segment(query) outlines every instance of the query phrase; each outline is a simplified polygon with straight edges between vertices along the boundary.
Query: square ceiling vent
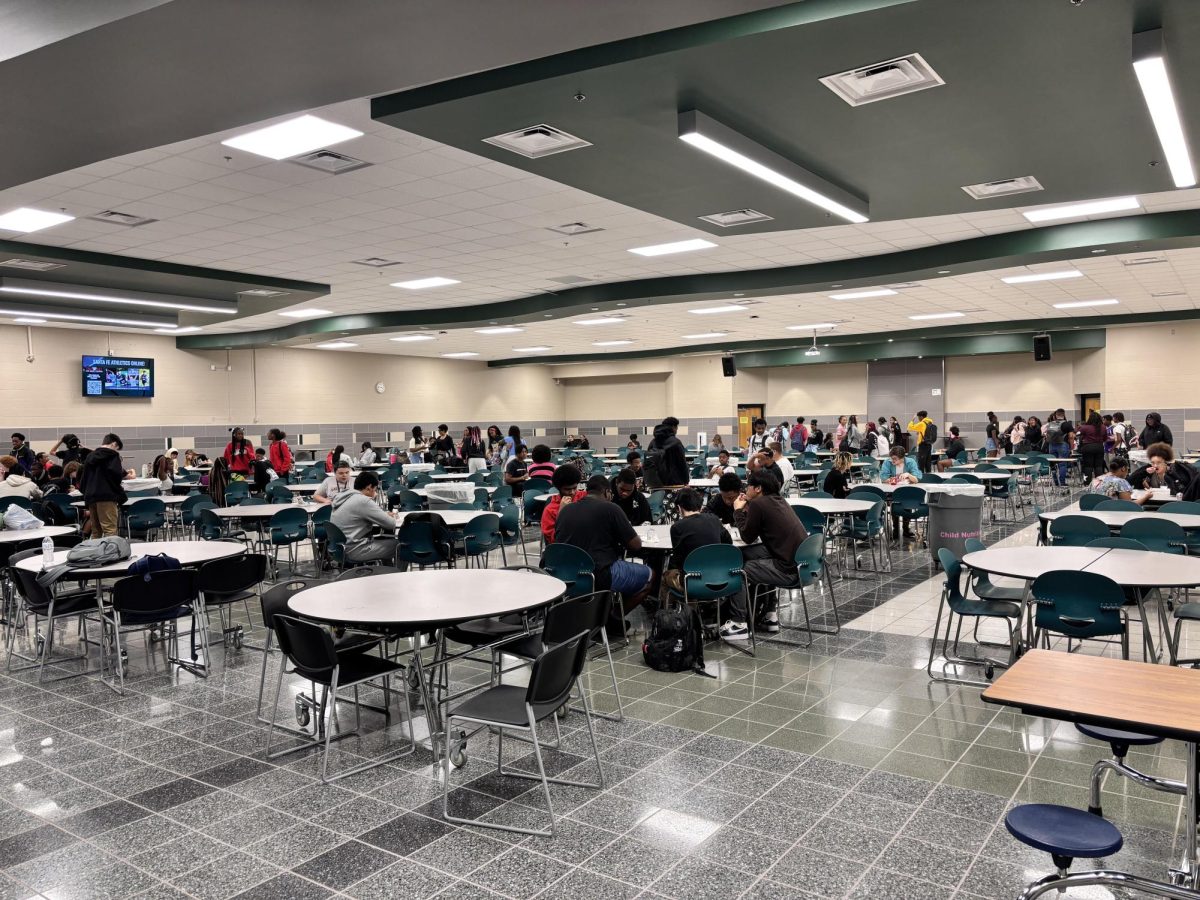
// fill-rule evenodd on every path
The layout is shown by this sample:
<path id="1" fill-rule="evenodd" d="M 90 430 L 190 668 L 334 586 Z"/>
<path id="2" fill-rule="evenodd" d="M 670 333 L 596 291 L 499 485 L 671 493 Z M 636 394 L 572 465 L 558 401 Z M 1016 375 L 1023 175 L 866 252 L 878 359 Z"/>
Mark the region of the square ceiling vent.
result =
<path id="1" fill-rule="evenodd" d="M 1149 256 L 1127 257 L 1120 259 L 1123 266 L 1128 267 L 1134 267 L 1152 265 L 1164 263 L 1168 261 L 1165 256 L 1157 255 L 1147 255 Z"/>
<path id="2" fill-rule="evenodd" d="M 30 260 L 19 258 L 11 258 L 0 262 L 0 267 L 6 267 L 30 271 L 49 271 L 54 269 L 66 267 L 66 264 L 57 263 L 46 261 L 34 260 Z"/>
<path id="3" fill-rule="evenodd" d="M 353 264 L 376 268 L 382 268 L 402 264 L 397 260 L 390 260 L 378 257 L 368 257 L 362 259 L 352 260 Z"/>
<path id="4" fill-rule="evenodd" d="M 913 93 L 943 85 L 944 81 L 923 58 L 918 52 L 821 78 L 819 81 L 852 106 L 856 107 Z"/>
<path id="5" fill-rule="evenodd" d="M 543 124 L 484 139 L 485 142 L 529 158 L 538 158 L 591 146 L 591 143 L 555 127 Z"/>
<path id="6" fill-rule="evenodd" d="M 977 200 L 986 200 L 992 198 L 1039 191 L 1043 190 L 1042 186 L 1034 176 L 1022 176 L 1016 178 L 1006 179 L 964 186 L 962 188 L 968 195 Z"/>
<path id="7" fill-rule="evenodd" d="M 577 285 L 591 282 L 593 279 L 587 277 L 576 275 L 566 275 L 562 276 L 548 278 L 549 281 L 564 285 Z"/>
<path id="8" fill-rule="evenodd" d="M 327 150 L 320 150 L 291 159 L 290 162 L 330 174 L 340 174 L 368 167 L 371 163 L 346 155 Z"/>
<path id="9" fill-rule="evenodd" d="M 112 210 L 106 210 L 86 218 L 90 220 L 129 227 L 136 227 L 158 221 L 155 219 Z"/>
<path id="10" fill-rule="evenodd" d="M 571 236 L 599 232 L 604 231 L 604 228 L 587 224 L 582 222 L 574 222 L 556 226 L 549 227 L 546 229 L 561 234 Z"/>
<path id="11" fill-rule="evenodd" d="M 735 210 L 698 217 L 703 221 L 722 227 L 732 227 L 773 220 L 773 217 L 749 208 Z"/>
<path id="12" fill-rule="evenodd" d="M 239 291 L 238 295 L 242 296 L 265 297 L 274 297 L 287 296 L 290 292 L 265 289 L 249 289 L 247 290 Z"/>

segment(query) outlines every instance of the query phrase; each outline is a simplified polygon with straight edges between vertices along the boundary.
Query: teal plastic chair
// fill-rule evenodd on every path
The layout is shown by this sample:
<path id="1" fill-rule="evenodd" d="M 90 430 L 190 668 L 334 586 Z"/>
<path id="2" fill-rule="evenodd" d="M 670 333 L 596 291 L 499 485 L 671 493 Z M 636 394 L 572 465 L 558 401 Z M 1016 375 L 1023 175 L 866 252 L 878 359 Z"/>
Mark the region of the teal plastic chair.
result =
<path id="1" fill-rule="evenodd" d="M 877 485 L 873 484 L 855 485 L 852 492 L 860 494 L 869 493 L 885 500 L 887 499 L 887 492 Z M 809 497 L 813 496 L 813 492 L 803 495 Z"/>
<path id="2" fill-rule="evenodd" d="M 802 646 L 811 646 L 813 634 L 839 634 L 841 626 L 840 616 L 833 590 L 833 585 L 825 561 L 825 545 L 824 536 L 819 532 L 810 534 L 795 551 L 794 560 L 798 573 L 793 584 L 785 586 L 786 590 L 800 589 L 802 609 L 805 619 L 805 629 L 810 635 L 809 643 Z M 824 578 L 829 594 L 830 607 L 834 618 L 834 625 L 833 629 L 814 626 L 811 620 L 805 589 L 819 583 Z"/>
<path id="3" fill-rule="evenodd" d="M 545 478 L 530 478 L 525 483 L 523 487 L 523 495 L 527 494 L 531 491 L 538 493 L 548 493 L 553 489 L 553 485 L 551 481 Z"/>
<path id="4" fill-rule="evenodd" d="M 1095 493 L 1084 493 L 1079 499 L 1079 507 L 1081 511 L 1091 511 L 1096 509 L 1101 504 L 1109 501 L 1107 495 Z"/>
<path id="5" fill-rule="evenodd" d="M 852 555 L 854 544 L 866 543 L 871 552 L 873 567 L 876 572 L 884 571 L 880 566 L 881 559 L 876 552 L 876 543 L 880 546 L 880 554 L 887 562 L 887 571 L 891 570 L 890 548 L 884 539 L 885 533 L 883 518 L 884 500 L 870 493 L 861 493 L 856 490 L 850 493 L 847 499 L 873 501 L 872 507 L 863 513 L 853 515 L 842 527 L 838 535 L 850 542 Z"/>
<path id="6" fill-rule="evenodd" d="M 266 537 L 271 549 L 271 565 L 274 576 L 278 580 L 278 556 L 280 548 L 287 547 L 290 571 L 294 574 L 296 570 L 296 546 L 309 538 L 309 516 L 306 510 L 298 508 L 282 509 L 269 519 L 269 530 Z"/>
<path id="7" fill-rule="evenodd" d="M 983 481 L 972 474 L 968 472 L 963 472 L 952 476 L 947 483 L 954 484 L 967 484 L 982 485 Z"/>
<path id="8" fill-rule="evenodd" d="M 244 481 L 235 481 L 230 483 L 226 486 L 225 495 L 226 506 L 233 506 L 237 505 L 249 497 L 250 492 L 249 487 L 249 483 Z"/>
<path id="9" fill-rule="evenodd" d="M 149 540 L 152 533 L 155 535 L 166 527 L 166 505 L 161 499 L 151 498 L 142 498 L 124 508 L 126 531 L 128 539 Z"/>
<path id="10" fill-rule="evenodd" d="M 1106 499 L 1105 501 L 1095 506 L 1094 509 L 1100 512 L 1142 512 L 1143 508 L 1139 505 L 1131 500 L 1115 499 Z"/>
<path id="11" fill-rule="evenodd" d="M 595 592 L 595 563 L 589 554 L 582 549 L 569 544 L 556 543 L 546 546 L 541 563 L 541 569 L 565 583 L 566 587 L 564 597 L 579 597 Z"/>
<path id="12" fill-rule="evenodd" d="M 754 592 L 748 591 L 743 565 L 743 556 L 741 550 L 729 544 L 722 543 L 703 546 L 691 551 L 684 561 L 682 573 L 682 591 L 670 591 L 671 596 L 682 599 L 685 604 L 698 603 L 712 603 L 716 605 L 718 623 L 720 619 L 720 601 L 744 592 L 748 594 L 748 610 L 750 629 L 751 645 L 749 649 L 732 642 L 725 642 L 738 649 L 754 655 L 756 641 L 753 625 L 756 620 Z"/>
<path id="13" fill-rule="evenodd" d="M 43 496 L 43 502 L 55 506 L 61 515 L 62 520 L 70 524 L 77 523 L 79 518 L 79 510 L 71 504 L 75 501 L 68 493 L 52 492 Z"/>
<path id="14" fill-rule="evenodd" d="M 476 559 L 478 568 L 487 568 L 486 555 L 499 548 L 503 565 L 507 565 L 504 537 L 500 527 L 500 516 L 494 513 L 487 514 L 475 517 L 462 528 L 462 553 L 469 568 L 471 559 Z"/>
<path id="15" fill-rule="evenodd" d="M 1008 668 L 1016 658 L 1021 605 L 1010 600 L 970 599 L 962 592 L 963 563 L 947 548 L 939 548 L 938 559 L 945 575 L 926 671 L 932 681 L 987 687 L 997 667 Z M 979 623 L 986 620 L 1003 621 L 1008 631 L 1008 643 L 1009 655 L 1006 661 L 980 656 L 964 656 L 959 649 L 959 638 L 964 620 L 973 621 L 973 631 L 977 635 Z M 983 667 L 986 680 L 980 681 L 963 677 L 957 670 L 968 666 Z M 934 663 L 940 656 L 943 661 L 936 671 Z M 945 631 L 940 627 L 945 613 Z M 947 672 L 948 667 L 955 670 L 953 674 Z M 959 622 L 955 628 L 955 615 Z"/>
<path id="16" fill-rule="evenodd" d="M 213 512 L 214 507 L 198 506 L 198 528 L 202 540 L 239 540 L 245 543 L 248 539 L 245 531 L 233 528 Z"/>
<path id="17" fill-rule="evenodd" d="M 1152 551 L 1175 554 L 1185 554 L 1187 549 L 1187 537 L 1182 528 L 1173 521 L 1146 516 L 1148 517 L 1129 520 L 1121 529 L 1120 536 L 1138 541 Z"/>
<path id="18" fill-rule="evenodd" d="M 306 468 L 301 479 L 302 483 L 318 483 L 324 480 L 327 474 L 323 465 L 314 465 Z"/>
<path id="19" fill-rule="evenodd" d="M 490 501 L 490 495 L 487 489 L 482 487 L 475 488 L 473 503 L 476 509 L 485 510 L 488 508 Z"/>
<path id="20" fill-rule="evenodd" d="M 1034 620 L 1035 631 L 1033 645 L 1041 644 L 1048 649 L 1050 633 L 1068 636 L 1068 653 L 1071 649 L 1071 641 L 1119 636 L 1124 660 L 1129 658 L 1128 630 L 1125 609 L 1126 597 L 1120 585 L 1105 576 L 1087 571 L 1058 570 L 1043 574 L 1033 582 L 1031 593 L 1036 605 Z"/>
<path id="21" fill-rule="evenodd" d="M 978 598 L 984 600 L 1000 600 L 1014 602 L 1022 602 L 1024 598 L 1024 592 L 1023 588 L 998 586 L 991 582 L 988 573 L 982 572 L 972 572 L 969 576 L 969 589 Z M 967 538 L 964 547 L 965 553 L 978 552 L 987 549 L 985 544 L 978 538 Z"/>
<path id="22" fill-rule="evenodd" d="M 893 515 L 897 515 L 904 521 L 906 529 L 910 522 L 918 522 L 923 521 L 928 524 L 929 508 L 926 501 L 926 491 L 919 487 L 910 485 L 896 488 L 892 495 L 891 511 Z"/>
<path id="23" fill-rule="evenodd" d="M 389 507 L 393 510 L 412 512 L 422 511 L 426 508 L 425 499 L 411 490 L 402 489 L 390 493 L 388 497 Z"/>
<path id="24" fill-rule="evenodd" d="M 199 520 L 199 513 L 201 509 L 215 509 L 216 505 L 208 495 L 196 494 L 187 497 L 181 505 L 180 521 L 183 527 L 198 532 Z"/>
<path id="25" fill-rule="evenodd" d="M 409 514 L 397 531 L 398 548 L 396 560 L 423 568 L 442 565 L 449 566 L 455 561 L 455 543 L 452 535 L 440 516 L 435 513 Z"/>
<path id="26" fill-rule="evenodd" d="M 826 527 L 826 519 L 825 515 L 811 507 L 796 504 L 792 509 L 809 535 L 824 535 Z"/>
<path id="27" fill-rule="evenodd" d="M 813 490 L 803 493 L 802 498 L 815 499 L 833 499 L 832 494 L 822 490 Z M 868 486 L 863 486 L 863 488 L 870 487 Z"/>
<path id="28" fill-rule="evenodd" d="M 494 490 L 490 495 L 490 504 L 495 508 L 507 501 L 514 501 L 514 490 L 512 485 L 502 485 Z"/>
<path id="29" fill-rule="evenodd" d="M 332 513 L 332 505 L 325 505 L 312 513 L 310 519 L 311 524 L 310 537 L 314 562 L 314 570 L 318 577 L 322 567 L 327 559 L 324 549 L 327 541 L 327 534 L 325 526 L 330 522 Z"/>
<path id="30" fill-rule="evenodd" d="M 283 504 L 293 503 L 294 499 L 294 495 L 292 492 L 282 480 L 276 480 L 269 483 L 264 494 L 270 503 Z"/>
<path id="31" fill-rule="evenodd" d="M 1084 547 L 1092 540 L 1110 536 L 1110 529 L 1106 524 L 1091 517 L 1080 515 L 1063 515 L 1051 521 L 1048 529 L 1051 546 L 1065 546 Z"/>
<path id="32" fill-rule="evenodd" d="M 321 526 L 325 537 L 324 554 L 324 561 L 331 566 L 344 571 L 346 566 L 345 549 L 348 540 L 344 532 L 330 521 L 326 520 Z"/>
<path id="33" fill-rule="evenodd" d="M 17 506 L 27 510 L 32 510 L 32 501 L 26 498 L 13 496 L 0 498 L 0 516 L 11 506 Z"/>
<path id="34" fill-rule="evenodd" d="M 1131 538 L 1116 536 L 1109 536 L 1111 537 L 1098 538 L 1089 542 L 1086 546 L 1092 548 L 1121 549 L 1139 551 L 1148 551 L 1149 549 L 1146 545 L 1137 540 Z"/>
<path id="35" fill-rule="evenodd" d="M 954 459 L 954 462 L 960 465 L 964 465 L 968 464 L 969 460 L 968 453 L 964 450 L 957 454 Z"/>
<path id="36" fill-rule="evenodd" d="M 509 503 L 496 510 L 499 515 L 499 528 L 505 547 L 520 546 L 527 563 L 528 555 L 521 529 L 520 508 L 510 499 Z"/>
<path id="37" fill-rule="evenodd" d="M 1188 501 L 1172 501 L 1162 505 L 1159 509 L 1159 513 L 1172 514 L 1200 515 L 1200 502 Z M 1200 531 L 1184 529 L 1189 555 L 1200 555 Z"/>

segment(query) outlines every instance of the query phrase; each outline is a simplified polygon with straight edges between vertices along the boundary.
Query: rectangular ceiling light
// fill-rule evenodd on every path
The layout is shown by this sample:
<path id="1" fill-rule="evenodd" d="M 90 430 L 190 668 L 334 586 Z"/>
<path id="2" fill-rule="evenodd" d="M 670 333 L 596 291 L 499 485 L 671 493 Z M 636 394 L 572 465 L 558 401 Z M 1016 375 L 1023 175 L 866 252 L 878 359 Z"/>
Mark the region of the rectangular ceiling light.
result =
<path id="1" fill-rule="evenodd" d="M 961 312 L 946 312 L 944 313 L 937 313 L 914 315 L 907 317 L 911 320 L 918 321 L 958 318 L 966 316 Z"/>
<path id="2" fill-rule="evenodd" d="M 422 334 L 412 334 L 389 338 L 391 341 L 398 342 L 418 342 L 434 340 L 436 339 L 436 335 Z"/>
<path id="3" fill-rule="evenodd" d="M 299 319 L 327 315 L 331 315 L 331 312 L 327 310 L 311 308 L 279 312 L 280 316 Z"/>
<path id="4" fill-rule="evenodd" d="M 165 321 L 161 319 L 153 321 L 133 319 L 121 319 L 87 315 L 83 314 L 46 312 L 38 310 L 35 316 L 46 319 L 107 325 L 122 327 L 139 327 L 156 328 L 163 327 Z M 17 310 L 0 308 L 0 315 L 7 316 L 25 316 L 29 314 L 29 310 Z"/>
<path id="5" fill-rule="evenodd" d="M 320 349 L 326 349 L 330 350 L 337 349 L 344 349 L 358 346 L 357 343 L 341 341 L 334 341 L 314 345 Z"/>
<path id="6" fill-rule="evenodd" d="M 1070 302 L 1054 304 L 1054 308 L 1059 309 L 1071 309 L 1115 305 L 1119 304 L 1119 300 L 1115 299 L 1101 299 L 1097 300 Z"/>
<path id="7" fill-rule="evenodd" d="M 310 115 L 302 115 L 293 119 L 253 131 L 222 141 L 222 145 L 276 160 L 280 160 L 306 153 L 362 136 L 363 132 Z"/>
<path id="8" fill-rule="evenodd" d="M 25 317 L 18 317 L 11 320 L 16 324 L 35 325 L 46 324 L 47 320 L 43 318 Z"/>
<path id="9" fill-rule="evenodd" d="M 1033 209 L 1022 213 L 1028 221 L 1038 223 L 1122 211 L 1135 210 L 1141 207 L 1137 197 L 1129 196 L 1088 201 L 1072 204 Z"/>
<path id="10" fill-rule="evenodd" d="M 636 248 L 630 248 L 628 252 L 643 256 L 650 257 L 686 252 L 690 252 L 718 246 L 713 242 L 701 238 Z"/>
<path id="11" fill-rule="evenodd" d="M 1023 275 L 1011 276 L 1000 278 L 1003 283 L 1012 285 L 1070 279 L 1083 277 L 1083 273 L 1076 270 L 1063 270 L 1061 271 L 1034 273 Z"/>
<path id="12" fill-rule="evenodd" d="M 601 347 L 612 346 L 626 345 L 634 343 L 634 340 L 624 339 L 619 340 L 610 340 L 593 342 L 593 346 Z"/>
<path id="13" fill-rule="evenodd" d="M 745 311 L 747 307 L 735 304 L 726 304 L 726 305 L 704 308 L 689 309 L 688 312 L 692 314 L 703 315 L 729 313 Z"/>
<path id="14" fill-rule="evenodd" d="M 1135 34 L 1133 44 L 1133 66 L 1176 188 L 1194 187 L 1197 181 L 1184 132 L 1178 106 L 1173 93 L 1167 69 L 1162 29 L 1157 29 Z"/>
<path id="15" fill-rule="evenodd" d="M 69 299 L 121 305 L 157 308 L 226 315 L 236 314 L 237 308 L 234 304 L 218 305 L 210 305 L 149 299 L 150 295 L 144 297 L 130 297 L 113 294 L 71 290 L 69 285 L 58 286 L 53 288 L 37 286 L 46 282 L 21 281 L 5 278 L 0 286 L 0 293 L 56 299 Z"/>
<path id="16" fill-rule="evenodd" d="M 461 283 L 457 280 L 443 277 L 430 277 L 426 278 L 394 283 L 390 286 L 412 290 L 417 290 L 437 287 L 448 286 Z"/>
<path id="17" fill-rule="evenodd" d="M 726 163 L 847 221 L 860 224 L 869 221 L 867 202 L 791 161 L 771 151 L 738 132 L 695 110 L 678 114 L 679 138 L 694 147 Z"/>
<path id="18" fill-rule="evenodd" d="M 574 324 L 586 326 L 593 326 L 623 324 L 627 319 L 618 317 L 597 317 L 588 319 L 576 320 Z"/>
<path id="19" fill-rule="evenodd" d="M 831 299 L 840 300 L 845 300 L 866 299 L 897 295 L 898 291 L 886 288 L 832 294 L 828 295 Z"/>
<path id="20" fill-rule="evenodd" d="M 539 352 L 551 350 L 552 346 L 540 346 L 516 347 L 512 348 L 514 352 Z"/>
<path id="21" fill-rule="evenodd" d="M 727 332 L 714 331 L 710 332 L 683 335 L 683 338 L 691 340 L 698 339 L 711 339 L 723 337 L 727 335 Z"/>
<path id="22" fill-rule="evenodd" d="M 447 358 L 466 358 L 478 356 L 478 353 L 469 351 L 464 351 L 462 352 L 444 353 L 440 355 Z"/>
<path id="23" fill-rule="evenodd" d="M 787 330 L 806 331 L 812 331 L 836 328 L 835 323 L 817 323 L 815 324 L 795 325 L 787 326 Z"/>
<path id="24" fill-rule="evenodd" d="M 51 212 L 22 207 L 10 211 L 0 216 L 0 230 L 30 233 L 70 221 L 76 217 L 61 213 Z"/>
<path id="25" fill-rule="evenodd" d="M 494 327 L 488 327 L 474 330 L 479 334 L 488 335 L 502 335 L 520 333 L 524 331 L 524 328 L 513 326 L 498 326 Z"/>
<path id="26" fill-rule="evenodd" d="M 154 329 L 156 333 L 174 335 L 196 332 L 202 330 L 199 326 L 189 326 L 185 327 L 165 328 Z"/>

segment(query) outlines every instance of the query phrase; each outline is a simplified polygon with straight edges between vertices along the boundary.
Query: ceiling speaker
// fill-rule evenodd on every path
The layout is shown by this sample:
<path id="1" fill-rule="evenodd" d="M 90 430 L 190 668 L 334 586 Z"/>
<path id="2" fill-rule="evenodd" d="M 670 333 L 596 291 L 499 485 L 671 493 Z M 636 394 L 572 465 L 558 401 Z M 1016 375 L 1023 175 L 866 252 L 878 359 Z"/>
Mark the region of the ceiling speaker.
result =
<path id="1" fill-rule="evenodd" d="M 1033 336 L 1033 352 L 1035 361 L 1050 361 L 1052 357 L 1051 346 L 1051 337 L 1047 334 L 1042 334 Z"/>
<path id="2" fill-rule="evenodd" d="M 737 375 L 736 364 L 733 355 L 728 355 L 721 358 L 722 369 L 724 377 L 733 377 Z"/>

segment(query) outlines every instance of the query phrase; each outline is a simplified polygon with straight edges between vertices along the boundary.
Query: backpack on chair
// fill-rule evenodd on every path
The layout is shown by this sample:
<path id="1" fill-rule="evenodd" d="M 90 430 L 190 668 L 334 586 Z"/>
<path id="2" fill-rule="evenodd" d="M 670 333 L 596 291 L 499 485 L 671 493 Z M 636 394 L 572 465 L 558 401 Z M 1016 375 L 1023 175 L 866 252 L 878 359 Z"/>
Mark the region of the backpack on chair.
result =
<path id="1" fill-rule="evenodd" d="M 658 671 L 671 672 L 691 671 L 706 675 L 703 656 L 703 632 L 698 610 L 683 605 L 660 609 L 655 615 L 651 629 L 643 643 L 643 657 L 647 666 Z"/>
<path id="2" fill-rule="evenodd" d="M 661 488 L 664 484 L 662 473 L 662 467 L 664 454 L 662 449 L 651 443 L 644 452 L 643 465 L 643 483 L 650 488 Z"/>

